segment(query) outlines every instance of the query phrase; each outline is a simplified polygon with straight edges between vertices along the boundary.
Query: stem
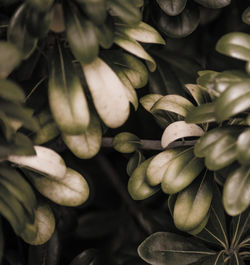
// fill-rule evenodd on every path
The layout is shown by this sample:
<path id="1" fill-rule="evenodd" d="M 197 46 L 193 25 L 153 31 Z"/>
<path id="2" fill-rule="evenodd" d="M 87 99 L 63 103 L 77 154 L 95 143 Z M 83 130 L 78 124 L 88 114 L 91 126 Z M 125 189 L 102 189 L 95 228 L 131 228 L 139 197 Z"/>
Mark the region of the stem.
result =
<path id="1" fill-rule="evenodd" d="M 144 232 L 148 235 L 152 233 L 153 232 L 149 224 L 144 220 L 142 211 L 141 211 L 139 207 L 131 197 L 130 197 L 124 184 L 121 180 L 119 174 L 115 169 L 107 157 L 101 154 L 100 154 L 98 155 L 97 155 L 95 159 L 96 159 L 98 163 L 104 171 L 115 189 L 121 197 L 124 202 L 127 206 L 129 210 L 136 220 L 139 225 L 143 228 Z"/>

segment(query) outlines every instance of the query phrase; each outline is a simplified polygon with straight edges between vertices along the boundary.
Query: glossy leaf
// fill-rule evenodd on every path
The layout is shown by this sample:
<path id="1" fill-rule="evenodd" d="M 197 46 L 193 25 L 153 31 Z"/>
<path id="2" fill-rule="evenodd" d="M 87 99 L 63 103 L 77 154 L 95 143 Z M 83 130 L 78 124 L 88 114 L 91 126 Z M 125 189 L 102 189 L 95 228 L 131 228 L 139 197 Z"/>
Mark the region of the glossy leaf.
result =
<path id="1" fill-rule="evenodd" d="M 96 109 L 101 118 L 106 125 L 112 128 L 120 127 L 127 119 L 129 114 L 129 101 L 126 94 L 126 89 L 123 84 L 111 68 L 103 61 L 99 58 L 98 58 L 90 64 L 86 65 L 82 65 L 82 68 Z"/>
<path id="2" fill-rule="evenodd" d="M 246 33 L 238 32 L 232 32 L 234 33 L 229 33 L 220 38 L 216 46 L 216 50 L 221 53 L 235 58 L 247 61 L 250 61 L 250 52 L 249 54 L 250 46 L 250 35 Z"/>
<path id="3" fill-rule="evenodd" d="M 156 0 L 159 5 L 164 12 L 168 15 L 173 16 L 179 15 L 184 9 L 186 5 L 187 1 L 188 0 Z"/>
<path id="4" fill-rule="evenodd" d="M 11 19 L 8 29 L 8 40 L 18 47 L 22 54 L 22 59 L 27 59 L 33 52 L 36 47 L 37 43 L 37 39 L 35 38 L 28 32 L 25 19 L 26 19 L 26 5 L 22 4 L 16 11 Z"/>
<path id="5" fill-rule="evenodd" d="M 241 82 L 234 84 L 221 94 L 219 98 L 216 100 L 215 107 L 216 118 L 218 122 L 221 122 L 246 110 L 250 107 L 249 99 L 250 95 L 250 82 L 248 81 L 244 81 L 246 82 Z"/>
<path id="6" fill-rule="evenodd" d="M 135 135 L 131 133 L 127 132 L 123 132 L 118 134 L 113 138 L 112 144 L 115 150 L 122 153 L 131 153 L 136 151 L 140 146 L 140 139 Z"/>
<path id="7" fill-rule="evenodd" d="M 227 178 L 223 191 L 223 204 L 227 213 L 230 215 L 234 216 L 240 214 L 247 209 L 250 204 L 250 170 L 248 167 L 244 167 L 242 166 L 233 171 Z"/>
<path id="8" fill-rule="evenodd" d="M 161 183 L 162 180 L 164 176 L 166 170 L 169 165 L 173 159 L 179 155 L 179 154 L 185 150 L 184 148 L 177 148 L 175 149 L 171 149 L 161 152 L 154 157 L 150 163 L 147 169 L 146 176 L 147 174 L 147 180 L 150 185 L 155 186 Z"/>
<path id="9" fill-rule="evenodd" d="M 205 247 L 201 246 L 197 243 L 197 245 L 188 239 L 179 235 L 167 232 L 157 232 L 148 237 L 147 239 L 142 242 L 138 249 L 139 256 L 148 263 L 155 265 L 174 265 L 178 264 L 187 265 L 193 263 L 197 261 L 204 257 L 215 254 L 214 252 L 210 250 Z"/>
<path id="10" fill-rule="evenodd" d="M 211 181 L 209 174 L 205 173 L 203 176 L 197 179 L 190 185 L 185 189 L 178 194 L 175 204 L 173 214 L 174 222 L 177 228 L 184 231 L 190 231 L 196 229 L 203 221 L 206 217 L 206 221 L 208 221 L 207 215 L 209 211 L 213 195 Z M 205 224 L 202 225 L 205 226 Z"/>
<path id="11" fill-rule="evenodd" d="M 120 24 L 116 24 L 117 31 L 128 36 L 133 39 L 140 42 L 147 43 L 165 44 L 165 41 L 157 31 L 152 27 L 150 25 L 143 22 L 139 22 L 137 25 L 129 26 L 130 25 Z"/>
<path id="12" fill-rule="evenodd" d="M 75 156 L 80 157 L 78 158 L 86 159 L 90 158 L 96 155 L 100 149 L 101 145 L 102 138 L 102 134 L 100 122 L 97 116 L 93 114 L 91 114 L 90 121 L 90 123 L 88 127 L 82 134 L 78 135 L 73 135 L 63 134 L 62 136 L 63 140 L 67 146 L 72 152 Z"/>
<path id="13" fill-rule="evenodd" d="M 4 41 L 0 41 L 0 79 L 2 79 L 7 78 L 10 73 L 19 65 L 22 58 L 22 57 L 21 53 L 16 45 L 10 42 Z"/>
<path id="14" fill-rule="evenodd" d="M 165 193 L 169 194 L 173 194 L 178 192 L 182 190 L 188 186 L 200 173 L 203 169 L 204 167 L 203 160 L 195 157 L 193 153 L 193 148 L 187 148 L 171 161 L 164 174 L 164 177 L 161 184 L 162 189 Z"/>
<path id="15" fill-rule="evenodd" d="M 145 157 L 143 155 L 141 151 L 136 151 L 133 155 L 129 160 L 127 164 L 126 170 L 128 175 L 131 176 L 136 168 L 144 161 L 145 161 Z"/>
<path id="16" fill-rule="evenodd" d="M 157 101 L 163 97 L 162 95 L 156 94 L 148 94 L 146 95 L 141 98 L 140 97 L 140 102 L 143 107 L 144 107 L 149 113 L 152 107 Z"/>
<path id="17" fill-rule="evenodd" d="M 231 0 L 215 0 L 217 1 L 211 0 L 194 0 L 194 1 L 203 6 L 207 8 L 222 8 L 230 4 L 231 2 Z"/>
<path id="18" fill-rule="evenodd" d="M 202 136 L 204 133 L 203 129 L 200 127 L 194 124 L 188 124 L 184 121 L 177 121 L 175 122 L 170 124 L 164 131 L 162 135 L 161 142 L 162 147 L 165 148 L 171 143 L 178 139 L 188 137 L 195 137 Z"/>
<path id="19" fill-rule="evenodd" d="M 130 37 L 122 33 L 118 32 L 116 32 L 114 42 L 116 44 L 125 50 L 133 54 L 142 59 L 146 60 L 147 65 L 150 71 L 154 72 L 156 68 L 156 64 L 155 61 L 144 49 L 137 41 Z"/>
<path id="20" fill-rule="evenodd" d="M 248 129 L 246 130 L 240 134 L 237 140 L 237 144 L 236 148 L 237 152 L 237 159 L 241 164 L 246 166 L 250 165 L 250 152 L 248 148 L 250 139 L 250 129 Z"/>
<path id="21" fill-rule="evenodd" d="M 131 196 L 134 200 L 143 200 L 151 196 L 157 192 L 158 188 L 153 187 L 148 184 L 146 180 L 146 172 L 149 164 L 152 159 L 151 157 L 143 162 L 135 169 L 130 178 L 128 182 L 128 191 Z"/>

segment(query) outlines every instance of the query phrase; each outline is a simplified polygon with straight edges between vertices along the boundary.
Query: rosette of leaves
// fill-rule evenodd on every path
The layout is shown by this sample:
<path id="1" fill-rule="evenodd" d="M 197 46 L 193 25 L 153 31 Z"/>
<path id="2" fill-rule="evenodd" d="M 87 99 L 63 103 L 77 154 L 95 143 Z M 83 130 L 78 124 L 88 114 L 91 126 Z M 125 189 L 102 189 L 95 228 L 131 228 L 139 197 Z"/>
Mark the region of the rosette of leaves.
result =
<path id="1" fill-rule="evenodd" d="M 200 22 L 200 9 L 202 8 L 211 13 L 209 17 L 213 17 L 216 13 L 216 9 L 222 8 L 230 4 L 232 0 L 195 0 L 191 1 L 183 0 L 154 0 L 146 7 L 150 10 L 153 9 L 153 12 L 148 11 L 152 14 L 152 18 L 158 29 L 162 32 L 167 36 L 174 38 L 182 38 L 187 36 L 191 34 L 198 26 Z"/>
<path id="2" fill-rule="evenodd" d="M 36 141 L 40 144 L 52 139 L 60 132 L 65 143 L 74 154 L 80 158 L 91 158 L 100 150 L 102 132 L 101 123 L 110 128 L 116 128 L 120 126 L 127 120 L 130 110 L 130 101 L 137 110 L 138 101 L 135 89 L 142 87 L 148 82 L 148 70 L 140 59 L 144 60 L 150 71 L 154 71 L 156 67 L 155 61 L 146 51 L 140 43 L 152 43 L 165 44 L 165 42 L 156 30 L 149 25 L 141 21 L 142 17 L 140 9 L 143 5 L 143 1 L 135 1 L 105 0 L 46 1 L 27 0 L 15 10 L 11 9 L 12 13 L 7 30 L 7 39 L 19 50 L 21 59 L 27 60 L 34 55 L 34 51 L 38 50 L 45 56 L 51 58 L 48 62 L 49 72 L 45 67 L 42 78 L 46 79 L 46 73 L 48 77 L 48 88 L 49 105 L 55 124 L 45 122 L 39 136 L 34 138 L 44 137 Z"/>
<path id="3" fill-rule="evenodd" d="M 207 224 L 201 232 L 194 236 L 189 236 L 189 237 L 170 232 L 157 232 L 151 235 L 142 242 L 138 248 L 138 253 L 141 258 L 148 263 L 154 265 L 158 264 L 163 265 L 179 264 L 208 265 L 216 264 L 220 265 L 229 264 L 248 264 L 249 258 L 249 236 L 249 224 L 248 226 L 250 215 L 249 210 L 235 217 L 231 218 L 229 222 L 226 222 L 226 216 L 221 201 L 219 188 L 215 187 L 214 190 L 214 198 L 212 203 L 210 216 Z"/>

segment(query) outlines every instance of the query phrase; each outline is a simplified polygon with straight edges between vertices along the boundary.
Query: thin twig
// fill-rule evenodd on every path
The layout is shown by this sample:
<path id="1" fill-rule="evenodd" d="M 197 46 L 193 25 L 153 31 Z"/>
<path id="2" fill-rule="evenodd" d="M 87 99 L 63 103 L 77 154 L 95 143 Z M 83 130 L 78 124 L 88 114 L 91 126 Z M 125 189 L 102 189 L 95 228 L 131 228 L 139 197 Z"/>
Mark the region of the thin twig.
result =
<path id="1" fill-rule="evenodd" d="M 39 82 L 35 85 L 27 96 L 26 95 L 25 101 L 27 101 L 34 92 L 45 79 L 46 81 L 47 76 L 44 76 L 43 78 L 39 80 Z"/>

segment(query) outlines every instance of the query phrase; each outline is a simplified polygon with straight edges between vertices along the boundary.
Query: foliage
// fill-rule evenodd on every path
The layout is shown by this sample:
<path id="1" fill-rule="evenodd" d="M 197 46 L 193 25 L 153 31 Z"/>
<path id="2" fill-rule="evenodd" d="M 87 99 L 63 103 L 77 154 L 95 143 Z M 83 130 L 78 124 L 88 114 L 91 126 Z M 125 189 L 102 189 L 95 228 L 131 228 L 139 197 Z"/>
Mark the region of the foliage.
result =
<path id="1" fill-rule="evenodd" d="M 0 5 L 0 212 L 2 216 L 0 226 L 0 263 L 9 265 L 110 264 L 120 265 L 147 264 L 232 264 L 243 265 L 249 263 L 249 209 L 250 199 L 249 152 L 248 148 L 250 129 L 250 56 L 249 9 L 246 1 L 208 0 L 176 1 L 168 0 L 45 0 L 1 0 Z"/>

